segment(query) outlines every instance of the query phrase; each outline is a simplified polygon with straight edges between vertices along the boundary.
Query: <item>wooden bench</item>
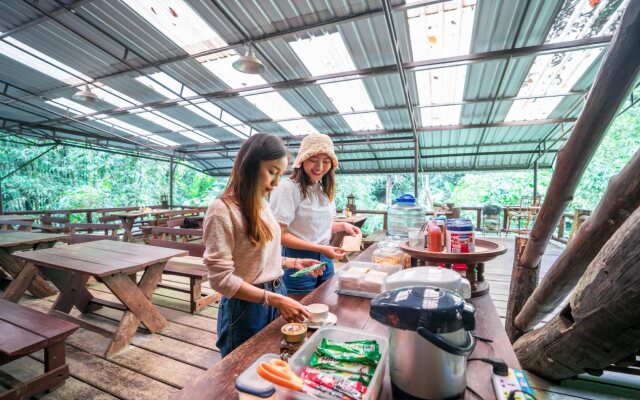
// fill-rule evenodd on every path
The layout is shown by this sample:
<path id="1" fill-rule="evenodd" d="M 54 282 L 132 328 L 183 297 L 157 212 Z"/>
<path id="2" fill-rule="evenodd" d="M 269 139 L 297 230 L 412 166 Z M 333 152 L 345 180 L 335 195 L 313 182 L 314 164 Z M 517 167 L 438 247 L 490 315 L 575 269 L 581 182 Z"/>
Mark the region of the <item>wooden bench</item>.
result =
<path id="1" fill-rule="evenodd" d="M 179 236 L 181 242 L 188 242 L 195 237 L 202 238 L 203 234 L 203 229 L 186 229 L 182 228 L 162 227 L 153 227 L 151 231 L 154 239 L 171 240 L 175 242 Z"/>
<path id="2" fill-rule="evenodd" d="M 33 225 L 33 229 L 39 229 L 43 232 L 50 233 L 60 233 L 64 232 L 65 224 L 70 223 L 70 219 L 68 216 L 62 217 L 53 217 L 49 215 L 44 215 L 41 219 L 42 224 Z"/>
<path id="3" fill-rule="evenodd" d="M 65 360 L 65 339 L 78 329 L 77 325 L 28 308 L 0 298 L 0 366 L 44 348 L 44 374 L 24 383 L 19 383 L 7 391 L 0 393 L 0 400 L 27 399 L 37 394 L 49 391 L 63 384 L 69 376 L 69 368 Z"/>
<path id="4" fill-rule="evenodd" d="M 31 232 L 32 230 L 33 221 L 17 220 L 11 220 L 9 221 L 2 221 L 0 224 L 0 229 L 10 231 L 14 231 L 12 230 Z"/>
<path id="5" fill-rule="evenodd" d="M 190 294 L 190 310 L 193 315 L 199 310 L 219 300 L 221 295 L 217 292 L 213 294 L 202 294 L 202 282 L 208 278 L 208 271 L 202 262 L 202 258 L 205 248 L 204 244 L 196 243 L 189 243 L 155 239 L 150 239 L 150 246 L 164 247 L 189 251 L 189 257 L 175 257 L 167 261 L 162 274 L 180 276 L 189 278 L 189 290 L 160 282 L 157 286 Z"/>

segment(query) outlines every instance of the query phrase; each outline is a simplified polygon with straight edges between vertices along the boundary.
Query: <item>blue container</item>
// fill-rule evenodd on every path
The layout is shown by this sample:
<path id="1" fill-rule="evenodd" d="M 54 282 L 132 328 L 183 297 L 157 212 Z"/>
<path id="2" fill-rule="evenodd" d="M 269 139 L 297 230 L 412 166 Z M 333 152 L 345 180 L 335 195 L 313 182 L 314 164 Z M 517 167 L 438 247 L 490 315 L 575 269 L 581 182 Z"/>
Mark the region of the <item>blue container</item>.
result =
<path id="1" fill-rule="evenodd" d="M 403 240 L 407 240 L 409 236 L 408 232 L 412 230 L 420 231 L 426 219 L 425 215 L 426 211 L 425 207 L 417 204 L 415 197 L 410 194 L 405 194 L 395 199 L 396 203 L 388 208 L 387 230 L 389 236 L 397 236 Z"/>

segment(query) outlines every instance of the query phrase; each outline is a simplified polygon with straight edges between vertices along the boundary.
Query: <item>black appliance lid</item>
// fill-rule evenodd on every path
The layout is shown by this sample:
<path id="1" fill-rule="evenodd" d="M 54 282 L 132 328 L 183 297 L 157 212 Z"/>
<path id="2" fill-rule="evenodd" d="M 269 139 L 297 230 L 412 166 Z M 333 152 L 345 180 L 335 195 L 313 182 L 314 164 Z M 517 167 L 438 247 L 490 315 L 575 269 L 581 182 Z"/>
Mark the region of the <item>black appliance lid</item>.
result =
<path id="1" fill-rule="evenodd" d="M 417 331 L 418 327 L 423 327 L 436 334 L 453 332 L 461 329 L 470 330 L 475 329 L 475 309 L 471 304 L 467 303 L 456 293 L 445 289 L 426 286 L 406 287 L 386 292 L 374 298 L 371 303 L 370 316 L 376 320 L 388 326 L 399 329 Z"/>

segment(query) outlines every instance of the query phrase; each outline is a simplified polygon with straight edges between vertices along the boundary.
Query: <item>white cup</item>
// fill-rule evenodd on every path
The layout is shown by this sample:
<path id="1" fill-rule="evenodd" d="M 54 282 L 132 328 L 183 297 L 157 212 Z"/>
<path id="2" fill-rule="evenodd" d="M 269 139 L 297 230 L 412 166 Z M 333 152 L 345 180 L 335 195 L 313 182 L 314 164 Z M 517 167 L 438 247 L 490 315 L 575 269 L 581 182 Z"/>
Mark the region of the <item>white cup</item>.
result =
<path id="1" fill-rule="evenodd" d="M 316 303 L 315 304 L 311 304 L 307 306 L 307 310 L 310 314 L 309 320 L 314 323 L 321 323 L 325 321 L 328 316 L 329 312 L 329 308 L 326 304 Z"/>

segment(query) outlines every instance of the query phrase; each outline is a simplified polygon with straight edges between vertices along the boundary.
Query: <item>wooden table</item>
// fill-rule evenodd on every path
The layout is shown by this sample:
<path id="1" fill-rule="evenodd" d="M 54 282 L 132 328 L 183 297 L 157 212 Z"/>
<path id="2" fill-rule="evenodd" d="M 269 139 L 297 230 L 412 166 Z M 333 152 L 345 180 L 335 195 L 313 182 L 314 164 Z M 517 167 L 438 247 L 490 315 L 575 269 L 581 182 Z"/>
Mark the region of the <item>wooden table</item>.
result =
<path id="1" fill-rule="evenodd" d="M 352 215 L 354 216 L 348 217 L 337 216 L 333 218 L 333 222 L 347 222 L 359 228 L 363 226 L 367 218 L 367 217 L 356 215 Z M 330 242 L 330 245 L 336 247 L 341 247 L 343 239 L 345 235 L 344 231 L 341 232 L 338 232 L 332 235 Z"/>
<path id="2" fill-rule="evenodd" d="M 150 299 L 161 278 L 165 262 L 173 257 L 188 255 L 186 251 L 106 240 L 85 243 L 29 252 L 14 253 L 14 257 L 27 263 L 18 276 L 6 290 L 4 298 L 14 302 L 18 301 L 38 269 L 53 282 L 60 291 L 51 309 L 50 313 L 72 321 L 84 328 L 95 331 L 112 339 L 104 355 L 111 356 L 126 347 L 130 342 L 137 329 L 139 321 L 143 323 L 152 334 L 160 330 L 166 325 L 166 320 L 151 303 Z M 122 310 L 124 314 L 115 332 L 110 332 L 68 315 L 74 305 L 83 313 L 105 306 Z M 95 298 L 86 288 L 86 283 L 90 276 L 100 278 L 121 303 L 117 303 Z M 139 283 L 135 282 L 136 272 L 145 271 Z"/>
<path id="3" fill-rule="evenodd" d="M 265 353 L 280 353 L 280 327 L 285 324 L 284 318 L 278 318 L 253 337 L 212 367 L 195 378 L 176 395 L 175 399 L 193 400 L 234 399 L 239 398 L 234 387 L 235 377 Z M 335 275 L 303 299 L 302 304 L 321 303 L 327 304 L 331 312 L 336 314 L 338 319 L 337 325 L 354 328 L 387 336 L 387 328 L 369 316 L 370 299 L 336 294 L 337 279 Z M 485 338 L 491 339 L 494 343 L 478 343 L 471 357 L 501 357 L 511 368 L 521 368 L 504 330 L 489 294 L 470 300 L 476 308 L 476 334 Z M 496 399 L 491 382 L 491 366 L 480 362 L 469 362 L 467 372 L 467 385 L 487 400 Z M 379 399 L 388 400 L 392 398 L 390 381 L 387 373 L 385 377 Z M 358 261 L 369 261 L 376 246 L 372 245 L 357 258 Z M 479 398 L 466 390 L 465 399 L 476 400 Z"/>
<path id="4" fill-rule="evenodd" d="M 15 279 L 18 277 L 25 264 L 15 259 L 11 254 L 17 251 L 33 250 L 53 247 L 56 241 L 66 237 L 59 234 L 26 232 L 20 231 L 13 231 L 0 234 L 0 267 Z M 31 279 L 28 289 L 30 293 L 37 297 L 42 298 L 56 294 L 56 292 L 42 277 L 38 272 Z"/>
<path id="5" fill-rule="evenodd" d="M 168 209 L 151 209 L 150 211 L 146 212 L 137 211 L 124 213 L 115 213 L 111 215 L 120 217 L 123 225 L 124 231 L 123 242 L 134 242 L 132 231 L 133 226 L 136 219 L 147 216 L 152 216 L 156 218 L 156 220 L 164 214 L 168 212 L 173 211 Z"/>
<path id="6" fill-rule="evenodd" d="M 477 297 L 485 295 L 489 292 L 490 287 L 484 276 L 485 265 L 484 263 L 493 259 L 500 255 L 504 254 L 507 250 L 506 246 L 500 243 L 485 239 L 475 239 L 475 251 L 470 253 L 449 253 L 448 251 L 436 252 L 429 251 L 424 248 L 410 247 L 407 241 L 400 245 L 401 249 L 412 257 L 431 264 L 444 263 L 447 268 L 451 268 L 453 264 L 467 264 L 466 277 L 469 281 L 471 286 L 471 293 L 472 297 Z"/>

